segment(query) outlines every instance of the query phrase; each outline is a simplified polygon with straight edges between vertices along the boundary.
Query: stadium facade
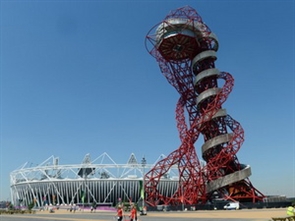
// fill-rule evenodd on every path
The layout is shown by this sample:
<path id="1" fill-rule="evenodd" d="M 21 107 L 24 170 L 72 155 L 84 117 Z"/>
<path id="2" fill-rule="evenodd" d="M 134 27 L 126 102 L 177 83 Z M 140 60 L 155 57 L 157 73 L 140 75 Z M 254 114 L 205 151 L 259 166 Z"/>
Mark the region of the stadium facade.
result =
<path id="1" fill-rule="evenodd" d="M 135 155 L 131 154 L 126 164 L 118 164 L 106 153 L 104 153 L 92 161 L 89 153 L 85 156 L 81 164 L 67 165 L 59 165 L 59 158 L 52 156 L 37 166 L 32 166 L 26 163 L 20 168 L 10 173 L 11 195 L 12 203 L 15 205 L 26 206 L 34 202 L 38 208 L 46 204 L 57 204 L 61 205 L 78 204 L 89 205 L 94 203 L 97 205 L 115 205 L 119 202 L 131 202 L 140 203 L 144 198 L 143 186 L 144 186 L 143 174 L 151 169 L 160 160 L 166 157 L 162 155 L 152 164 L 147 164 L 144 157 L 138 162 Z M 164 196 L 172 196 L 178 188 L 179 182 L 179 176 L 176 167 L 170 169 L 165 176 L 161 178 L 159 190 Z"/>

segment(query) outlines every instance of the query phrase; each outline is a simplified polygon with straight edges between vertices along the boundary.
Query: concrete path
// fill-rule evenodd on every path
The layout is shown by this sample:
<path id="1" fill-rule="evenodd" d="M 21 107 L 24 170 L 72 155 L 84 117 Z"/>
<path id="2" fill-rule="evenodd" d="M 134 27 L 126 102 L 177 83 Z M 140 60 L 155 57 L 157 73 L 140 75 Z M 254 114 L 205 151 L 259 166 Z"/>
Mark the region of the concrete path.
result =
<path id="1" fill-rule="evenodd" d="M 224 221 L 270 221 L 272 217 L 282 217 L 286 216 L 286 208 L 280 208 L 278 209 L 254 209 L 232 210 L 228 211 L 218 210 L 199 211 L 155 212 L 148 212 L 148 216 L 138 216 L 139 221 L 217 221 L 215 220 Z M 111 212 L 99 211 L 94 212 L 86 211 L 77 211 L 73 213 L 66 210 L 59 210 L 54 213 L 50 213 L 47 211 L 39 211 L 35 214 L 24 214 L 0 215 L 0 221 L 67 221 L 116 221 L 115 213 Z M 128 213 L 125 217 L 124 221 L 128 221 Z"/>

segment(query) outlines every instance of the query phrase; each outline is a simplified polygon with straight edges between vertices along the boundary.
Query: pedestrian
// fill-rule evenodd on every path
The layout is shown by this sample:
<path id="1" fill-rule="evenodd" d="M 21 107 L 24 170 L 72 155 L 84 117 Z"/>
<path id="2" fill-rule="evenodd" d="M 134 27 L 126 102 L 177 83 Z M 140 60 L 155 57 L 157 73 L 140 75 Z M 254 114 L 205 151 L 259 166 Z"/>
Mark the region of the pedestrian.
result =
<path id="1" fill-rule="evenodd" d="M 137 219 L 137 212 L 136 207 L 133 203 L 131 206 L 130 217 L 130 221 L 136 221 Z"/>
<path id="2" fill-rule="evenodd" d="M 290 216 L 295 216 L 295 203 L 294 203 L 288 207 L 287 210 L 287 215 Z"/>
<path id="3" fill-rule="evenodd" d="M 117 217 L 118 221 L 122 221 L 123 217 L 123 210 L 121 205 L 118 205 L 117 213 Z"/>

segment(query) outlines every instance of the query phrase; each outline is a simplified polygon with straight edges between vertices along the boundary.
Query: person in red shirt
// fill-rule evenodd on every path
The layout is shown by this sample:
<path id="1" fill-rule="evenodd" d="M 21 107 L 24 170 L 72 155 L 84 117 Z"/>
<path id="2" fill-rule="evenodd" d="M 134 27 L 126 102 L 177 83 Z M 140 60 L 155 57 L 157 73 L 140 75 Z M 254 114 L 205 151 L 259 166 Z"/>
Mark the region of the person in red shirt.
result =
<path id="1" fill-rule="evenodd" d="M 122 221 L 123 217 L 123 210 L 121 205 L 119 205 L 117 211 L 117 217 L 118 221 Z"/>
<path id="2" fill-rule="evenodd" d="M 136 221 L 137 219 L 137 211 L 135 205 L 131 205 L 130 217 L 130 221 Z"/>

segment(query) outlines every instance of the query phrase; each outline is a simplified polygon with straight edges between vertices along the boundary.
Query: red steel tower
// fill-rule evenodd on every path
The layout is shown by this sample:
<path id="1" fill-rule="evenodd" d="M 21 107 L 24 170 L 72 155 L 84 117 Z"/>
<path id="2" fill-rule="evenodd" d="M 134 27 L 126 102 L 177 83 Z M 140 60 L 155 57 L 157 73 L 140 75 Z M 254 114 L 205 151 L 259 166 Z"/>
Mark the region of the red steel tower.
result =
<path id="1" fill-rule="evenodd" d="M 253 187 L 248 177 L 251 175 L 251 169 L 249 165 L 240 164 L 236 155 L 244 140 L 244 131 L 240 124 L 229 115 L 222 107 L 233 87 L 234 79 L 229 73 L 221 72 L 215 67 L 216 53 L 218 49 L 218 40 L 216 36 L 202 20 L 198 14 L 193 8 L 186 6 L 170 12 L 163 21 L 152 28 L 145 39 L 148 52 L 158 61 L 161 71 L 168 81 L 178 92 L 180 96 L 176 106 L 176 119 L 181 143 L 180 147 L 156 164 L 145 176 L 145 182 L 146 202 L 151 205 L 166 204 L 190 204 L 203 203 L 217 195 L 224 198 L 239 201 L 257 202 L 264 198 L 263 194 Z M 179 174 L 179 184 L 177 189 L 170 197 L 158 188 L 159 182 L 173 166 L 177 166 Z M 202 157 L 207 164 L 201 165 L 194 145 L 201 133 L 204 143 L 201 148 Z"/>

